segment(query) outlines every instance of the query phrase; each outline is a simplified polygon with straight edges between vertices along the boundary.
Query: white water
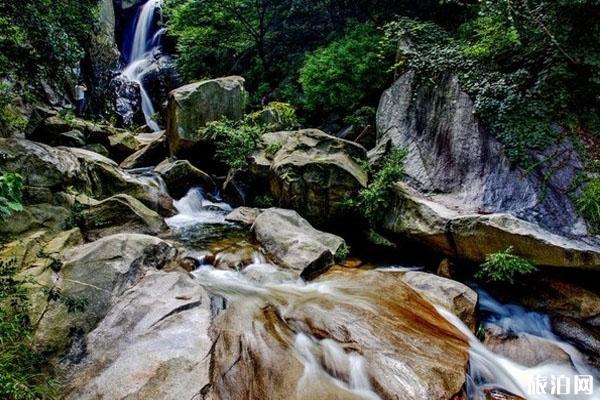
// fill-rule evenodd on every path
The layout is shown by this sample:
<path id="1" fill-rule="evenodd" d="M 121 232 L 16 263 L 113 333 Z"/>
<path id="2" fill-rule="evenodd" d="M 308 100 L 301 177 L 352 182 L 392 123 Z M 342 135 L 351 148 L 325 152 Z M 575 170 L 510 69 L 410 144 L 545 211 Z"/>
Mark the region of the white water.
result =
<path id="1" fill-rule="evenodd" d="M 165 220 L 167 224 L 173 228 L 183 228 L 199 224 L 226 224 L 225 217 L 232 209 L 227 203 L 221 202 L 213 202 L 205 198 L 203 191 L 199 188 L 194 188 L 189 190 L 187 194 L 179 200 L 174 202 L 174 206 L 179 214 Z"/>
<path id="2" fill-rule="evenodd" d="M 160 130 L 159 126 L 152 118 L 155 112 L 152 102 L 142 83 L 142 79 L 147 72 L 151 69 L 154 59 L 154 54 L 160 50 L 160 39 L 165 30 L 161 29 L 153 33 L 153 23 L 154 15 L 161 5 L 161 0 L 148 0 L 141 8 L 138 15 L 131 51 L 129 63 L 123 70 L 121 75 L 130 81 L 138 84 L 140 91 L 142 109 L 147 126 L 154 131 Z M 149 34 L 153 34 L 153 37 L 149 40 Z"/>
<path id="3" fill-rule="evenodd" d="M 503 305 L 493 299 L 486 293 L 482 291 L 480 301 L 481 310 L 492 313 L 487 324 L 492 324 L 501 328 L 507 333 L 517 334 L 524 332 L 547 340 L 567 353 L 571 359 L 571 364 L 544 363 L 534 367 L 526 367 L 494 353 L 484 346 L 472 333 L 469 328 L 453 314 L 442 308 L 438 307 L 438 312 L 450 322 L 468 338 L 470 349 L 470 370 L 467 388 L 470 400 L 483 398 L 483 391 L 487 388 L 499 388 L 531 400 L 600 400 L 600 390 L 598 378 L 594 378 L 594 392 L 590 395 L 579 393 L 575 395 L 573 384 L 576 375 L 593 375 L 592 371 L 586 366 L 580 353 L 572 346 L 559 340 L 551 330 L 548 317 L 542 314 L 528 311 L 521 307 L 514 305 Z M 570 384 L 570 394 L 552 395 L 552 381 L 559 377 L 566 377 Z M 545 393 L 538 393 L 532 388 L 532 384 L 540 377 L 547 382 Z"/>

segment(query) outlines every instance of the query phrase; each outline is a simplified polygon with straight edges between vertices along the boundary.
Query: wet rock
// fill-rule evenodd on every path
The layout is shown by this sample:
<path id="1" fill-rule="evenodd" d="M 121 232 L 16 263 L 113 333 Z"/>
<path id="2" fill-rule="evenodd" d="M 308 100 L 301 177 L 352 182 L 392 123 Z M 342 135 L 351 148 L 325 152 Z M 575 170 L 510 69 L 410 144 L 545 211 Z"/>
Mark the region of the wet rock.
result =
<path id="1" fill-rule="evenodd" d="M 145 119 L 141 105 L 140 84 L 132 81 L 120 75 L 118 75 L 111 80 L 109 92 L 112 94 L 112 108 L 117 118 L 117 124 L 122 127 L 128 128 L 145 123 Z"/>
<path id="2" fill-rule="evenodd" d="M 333 263 L 335 254 L 345 243 L 343 239 L 335 235 L 319 231 L 314 228 L 295 211 L 272 208 L 264 211 L 257 217 L 252 228 L 256 238 L 261 244 L 278 262 L 282 267 L 291 269 L 304 279 L 311 279 L 328 269 Z"/>
<path id="3" fill-rule="evenodd" d="M 106 237 L 94 242 L 73 248 L 61 254 L 58 260 L 60 268 L 25 271 L 40 284 L 59 290 L 63 295 L 84 303 L 83 311 L 69 313 L 67 307 L 63 302 L 49 301 L 47 297 L 36 284 L 32 289 L 32 320 L 37 321 L 34 337 L 37 349 L 56 354 L 66 349 L 73 338 L 73 332 L 89 332 L 102 320 L 108 311 L 114 297 L 122 292 L 143 274 L 146 261 L 153 261 L 144 256 L 151 247 L 165 243 L 156 237 L 134 234 L 120 234 Z"/>
<path id="4" fill-rule="evenodd" d="M 212 392 L 219 399 L 256 399 L 273 398 L 310 399 L 359 399 L 368 396 L 400 400 L 449 399 L 461 391 L 468 362 L 468 346 L 465 339 L 445 320 L 438 315 L 433 307 L 402 282 L 399 275 L 382 272 L 334 268 L 318 278 L 314 285 L 297 291 L 288 284 L 257 288 L 239 297 L 227 295 L 227 308 L 217 316 L 212 332 L 215 341 L 213 349 Z M 355 369 L 354 376 L 361 374 L 360 390 L 350 376 L 350 359 Z"/>
<path id="5" fill-rule="evenodd" d="M 113 399 L 140 398 L 173 400 L 194 398 L 210 389 L 209 374 L 211 362 L 210 353 L 212 341 L 208 334 L 211 321 L 211 301 L 207 293 L 185 272 L 173 272 L 149 271 L 138 283 L 117 300 L 101 323 L 85 339 L 85 357 L 74 368 L 63 395 L 67 399 L 82 399 L 109 398 Z"/>
<path id="6" fill-rule="evenodd" d="M 165 222 L 156 212 L 149 209 L 136 199 L 126 194 L 119 194 L 89 206 L 80 214 L 80 225 L 85 235 L 88 240 L 95 240 L 99 238 L 117 233 L 138 233 L 155 235 L 167 229 Z"/>
<path id="7" fill-rule="evenodd" d="M 400 233 L 425 244 L 447 256 L 479 263 L 484 261 L 486 255 L 513 246 L 515 253 L 540 266 L 582 268 L 587 269 L 600 268 L 600 247 L 551 233 L 538 225 L 523 220 L 509 214 L 464 214 L 454 209 L 448 208 L 420 194 L 403 182 L 395 185 L 396 204 L 385 217 L 384 227 L 392 232 Z"/>
<path id="8" fill-rule="evenodd" d="M 248 207 L 239 207 L 235 209 L 225 217 L 226 221 L 238 223 L 242 225 L 250 226 L 253 225 L 256 219 L 262 211 L 261 209 Z"/>
<path id="9" fill-rule="evenodd" d="M 211 192 L 215 186 L 214 182 L 209 175 L 195 167 L 186 160 L 179 160 L 173 161 L 169 160 L 165 160 L 155 167 L 155 171 L 162 177 L 166 184 L 170 194 L 175 198 L 182 198 L 192 187 L 202 187 Z"/>
<path id="10" fill-rule="evenodd" d="M 186 147 L 203 140 L 198 131 L 208 123 L 225 117 L 236 121 L 241 118 L 245 107 L 246 97 L 244 86 L 244 79 L 236 76 L 198 82 L 183 86 L 172 91 L 169 95 L 167 111 L 167 136 L 171 153 L 176 154 Z"/>
<path id="11" fill-rule="evenodd" d="M 483 342 L 488 349 L 497 354 L 507 358 L 527 367 L 534 367 L 538 365 L 546 364 L 569 365 L 571 362 L 570 356 L 561 348 L 551 341 L 525 333 L 521 333 L 517 335 L 504 335 L 499 330 L 492 327 L 487 327 L 485 333 L 485 340 Z"/>
<path id="12" fill-rule="evenodd" d="M 105 157 L 109 157 L 109 152 L 106 148 L 106 147 L 98 143 L 93 143 L 82 147 L 86 150 L 97 153 Z"/>
<path id="13" fill-rule="evenodd" d="M 477 293 L 462 283 L 427 273 L 415 271 L 409 271 L 402 274 L 402 280 L 428 300 L 435 304 L 443 307 L 457 316 L 474 332 L 476 325 L 476 317 Z"/>
<path id="14" fill-rule="evenodd" d="M 272 157 L 270 179 L 271 193 L 280 206 L 294 209 L 314 223 L 320 225 L 337 219 L 344 214 L 343 200 L 354 194 L 367 185 L 368 175 L 357 163 L 366 159 L 366 151 L 359 145 L 333 137 L 317 130 L 301 130 L 294 132 L 282 132 L 264 135 L 263 140 L 270 144 L 279 144 L 280 148 Z"/>
<path id="15" fill-rule="evenodd" d="M 0 224 L 0 235 L 13 236 L 20 235 L 27 232 L 44 228 L 52 232 L 56 232 L 60 231 L 65 227 L 70 216 L 70 210 L 64 207 L 43 203 L 25 206 L 23 210 L 12 214 L 10 218 L 10 223 L 4 223 Z"/>
<path id="16" fill-rule="evenodd" d="M 120 167 L 126 169 L 140 168 L 145 167 L 156 166 L 167 157 L 168 153 L 166 138 L 164 134 L 147 144 L 139 150 L 129 156 L 121 162 Z"/>
<path id="17" fill-rule="evenodd" d="M 591 362 L 595 365 L 596 368 L 600 368 L 600 331 L 592 326 L 588 325 L 573 318 L 562 316 L 556 316 L 551 319 L 553 331 L 558 335 L 571 343 L 578 349 L 591 358 Z"/>

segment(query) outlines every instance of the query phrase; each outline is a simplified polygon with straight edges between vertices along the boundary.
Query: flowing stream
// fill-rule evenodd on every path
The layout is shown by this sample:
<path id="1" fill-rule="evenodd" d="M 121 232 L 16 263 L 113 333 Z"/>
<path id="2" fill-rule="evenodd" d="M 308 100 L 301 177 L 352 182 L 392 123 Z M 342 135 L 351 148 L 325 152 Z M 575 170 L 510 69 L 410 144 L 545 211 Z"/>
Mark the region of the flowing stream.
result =
<path id="1" fill-rule="evenodd" d="M 160 130 L 159 125 L 152 119 L 155 113 L 155 109 L 149 96 L 143 85 L 142 80 L 144 76 L 151 70 L 156 59 L 160 55 L 161 47 L 161 40 L 162 36 L 165 32 L 164 28 L 157 29 L 155 20 L 155 16 L 160 14 L 161 0 L 148 0 L 144 5 L 139 8 L 135 21 L 135 27 L 127 64 L 120 75 L 127 80 L 136 83 L 139 87 L 141 101 L 141 105 L 147 126 L 154 131 Z"/>
<path id="2" fill-rule="evenodd" d="M 556 347 L 568 355 L 569 362 L 545 361 L 532 367 L 527 367 L 494 352 L 488 348 L 455 316 L 443 308 L 436 307 L 437 312 L 468 338 L 470 366 L 467 382 L 468 399 L 481 400 L 488 398 L 490 390 L 500 390 L 532 400 L 598 400 L 600 396 L 596 371 L 586 365 L 583 356 L 573 347 L 553 334 L 548 315 L 529 311 L 517 305 L 501 304 L 484 291 L 479 291 L 479 300 L 483 328 L 494 328 L 509 336 L 531 335 Z M 252 315 L 253 308 L 262 309 L 266 303 L 276 308 L 279 321 L 295 321 L 293 313 L 303 306 L 316 317 L 327 309 L 324 304 L 344 304 L 353 307 L 336 309 L 338 314 L 354 310 L 359 312 L 381 313 L 365 295 L 370 290 L 351 279 L 334 279 L 305 282 L 292 273 L 268 262 L 259 249 L 255 247 L 252 263 L 236 270 L 217 269 L 211 265 L 202 265 L 192 273 L 205 290 L 224 300 L 220 307 L 239 307 L 243 310 L 239 315 Z M 303 372 L 296 390 L 306 390 L 299 398 L 312 398 L 319 393 L 335 393 L 336 398 L 373 400 L 381 398 L 374 388 L 371 372 L 374 368 L 363 355 L 330 338 L 318 338 L 295 327 L 288 332 L 297 332 L 288 338 L 295 357 L 303 366 Z M 185 197 L 175 203 L 179 214 L 167 220 L 168 224 L 178 232 L 205 230 L 207 226 L 230 226 L 223 217 L 231 208 L 225 203 L 208 200 L 200 189 L 192 189 Z M 573 383 L 576 376 L 592 376 L 594 390 L 591 394 L 575 393 Z M 566 376 L 571 386 L 568 394 L 552 394 L 552 381 Z M 257 335 L 255 321 L 251 325 L 236 326 L 245 335 Z M 535 393 L 534 382 L 546 381 L 545 393 Z M 401 273 L 407 270 L 402 268 L 381 268 L 386 273 Z M 352 323 L 358 316 L 348 315 L 346 320 Z M 536 352 L 536 348 L 528 348 L 528 352 Z M 185 242 L 185 234 L 179 237 Z M 381 294 L 370 294 L 376 298 Z"/>

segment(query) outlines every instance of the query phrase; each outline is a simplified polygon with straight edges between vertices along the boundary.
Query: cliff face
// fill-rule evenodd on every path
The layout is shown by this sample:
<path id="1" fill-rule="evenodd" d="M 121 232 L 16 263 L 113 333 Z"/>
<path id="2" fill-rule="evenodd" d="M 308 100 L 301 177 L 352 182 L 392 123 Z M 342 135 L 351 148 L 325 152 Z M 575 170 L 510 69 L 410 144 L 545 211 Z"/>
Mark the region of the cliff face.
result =
<path id="1" fill-rule="evenodd" d="M 587 234 L 585 223 L 577 214 L 567 192 L 582 165 L 570 142 L 566 139 L 560 141 L 543 153 L 535 155 L 541 166 L 534 171 L 526 171 L 513 167 L 503 153 L 501 144 L 483 127 L 476 117 L 473 101 L 461 90 L 457 77 L 447 76 L 434 87 L 416 86 L 414 74 L 409 72 L 402 76 L 382 96 L 377 117 L 379 149 L 390 144 L 407 148 L 409 153 L 406 164 L 406 176 L 409 184 L 432 200 L 460 213 L 508 213 L 520 219 L 534 223 L 552 232 L 568 236 L 579 236 Z"/>

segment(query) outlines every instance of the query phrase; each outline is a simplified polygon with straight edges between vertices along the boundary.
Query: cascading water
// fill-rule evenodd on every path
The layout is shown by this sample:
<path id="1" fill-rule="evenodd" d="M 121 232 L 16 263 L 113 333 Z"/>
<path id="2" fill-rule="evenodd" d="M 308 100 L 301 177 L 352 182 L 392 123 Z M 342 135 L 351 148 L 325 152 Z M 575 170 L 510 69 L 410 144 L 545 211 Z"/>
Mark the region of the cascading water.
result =
<path id="1" fill-rule="evenodd" d="M 140 9 L 136 18 L 134 34 L 129 53 L 129 58 L 126 67 L 122 70 L 121 75 L 125 79 L 138 85 L 141 99 L 141 106 L 147 126 L 154 131 L 158 131 L 160 127 L 153 119 L 155 110 L 149 95 L 143 85 L 142 80 L 144 76 L 152 69 L 157 54 L 160 54 L 161 38 L 165 32 L 164 28 L 156 30 L 155 16 L 160 9 L 161 5 L 161 0 L 148 0 Z"/>
<path id="2" fill-rule="evenodd" d="M 581 354 L 572 346 L 562 341 L 554 335 L 550 326 L 549 317 L 543 314 L 528 311 L 520 306 L 499 303 L 484 291 L 480 291 L 480 310 L 487 315 L 483 323 L 484 327 L 493 326 L 510 335 L 528 334 L 542 339 L 562 350 L 568 355 L 570 362 L 566 363 L 550 361 L 531 367 L 525 366 L 494 353 L 483 344 L 473 335 L 468 327 L 453 314 L 442 308 L 438 308 L 438 312 L 454 325 L 468 338 L 470 347 L 470 369 L 467 387 L 469 399 L 485 399 L 485 390 L 502 389 L 513 394 L 532 400 L 600 400 L 600 390 L 597 378 L 591 368 L 586 365 Z M 592 379 L 593 393 L 577 392 L 574 386 L 576 380 L 582 377 Z M 557 389 L 558 379 L 563 379 L 562 394 Z M 537 381 L 544 386 L 536 388 Z M 535 352 L 536 348 L 529 351 Z"/>

